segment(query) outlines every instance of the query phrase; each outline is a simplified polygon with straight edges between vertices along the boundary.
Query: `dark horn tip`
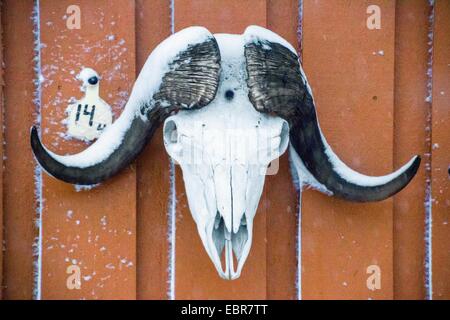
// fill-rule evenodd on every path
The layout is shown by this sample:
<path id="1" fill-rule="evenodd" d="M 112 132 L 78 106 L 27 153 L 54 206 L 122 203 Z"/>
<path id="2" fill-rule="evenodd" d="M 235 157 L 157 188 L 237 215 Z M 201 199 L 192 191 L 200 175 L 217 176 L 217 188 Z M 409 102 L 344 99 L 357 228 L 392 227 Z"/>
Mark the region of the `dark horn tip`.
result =
<path id="1" fill-rule="evenodd" d="M 397 179 L 400 179 L 404 181 L 392 192 L 387 194 L 383 197 L 379 199 L 373 199 L 375 200 L 374 201 L 378 201 L 383 200 L 389 197 L 394 195 L 399 192 L 409 184 L 416 174 L 420 166 L 421 161 L 421 157 L 418 155 L 416 155 L 413 162 L 411 164 L 405 171 L 402 176 L 404 177 L 402 178 L 398 177 Z M 369 200 L 369 201 L 373 201 L 373 200 Z"/>
<path id="2" fill-rule="evenodd" d="M 421 157 L 418 155 L 414 156 L 416 157 L 414 161 L 411 165 L 410 169 L 411 173 L 412 173 L 411 178 L 416 174 L 420 166 L 421 161 Z"/>
<path id="3" fill-rule="evenodd" d="M 36 126 L 32 126 L 31 131 L 30 129 L 31 135 L 32 136 L 36 136 L 38 131 L 37 130 Z"/>
<path id="4" fill-rule="evenodd" d="M 35 158 L 40 165 L 45 169 L 43 170 L 47 170 L 47 168 L 45 165 L 45 161 L 43 161 L 47 153 L 39 137 L 38 130 L 35 125 L 31 128 L 30 139 L 31 147 Z"/>
<path id="5" fill-rule="evenodd" d="M 418 155 L 416 155 L 413 161 L 405 171 L 399 176 L 395 178 L 383 186 L 379 186 L 375 188 L 381 188 L 376 191 L 368 192 L 363 192 L 351 194 L 335 194 L 338 196 L 347 200 L 357 202 L 370 202 L 381 201 L 386 199 L 394 195 L 399 192 L 409 184 L 416 174 L 420 166 L 421 161 L 421 157 Z"/>
<path id="6" fill-rule="evenodd" d="M 35 125 L 31 129 L 30 140 L 32 149 L 35 154 L 41 146 L 42 149 L 42 146 L 39 138 L 38 131 Z"/>

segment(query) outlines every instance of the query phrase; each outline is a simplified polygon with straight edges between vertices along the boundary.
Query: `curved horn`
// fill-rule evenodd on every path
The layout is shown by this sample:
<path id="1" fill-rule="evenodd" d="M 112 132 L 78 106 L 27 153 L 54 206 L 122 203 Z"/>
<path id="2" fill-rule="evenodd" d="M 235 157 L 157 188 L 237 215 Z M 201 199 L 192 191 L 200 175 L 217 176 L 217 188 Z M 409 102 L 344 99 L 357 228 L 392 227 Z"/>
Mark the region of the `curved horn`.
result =
<path id="1" fill-rule="evenodd" d="M 47 149 L 42 145 L 35 127 L 31 130 L 31 145 L 36 158 L 42 167 L 51 175 L 59 179 L 70 183 L 83 185 L 96 184 L 112 176 L 130 163 L 140 153 L 159 125 L 170 113 L 179 109 L 191 109 L 203 107 L 212 101 L 216 93 L 218 87 L 220 68 L 220 53 L 216 40 L 209 31 L 201 27 L 191 27 L 178 32 L 165 40 L 154 50 L 147 60 L 134 86 L 130 97 L 121 116 L 103 133 L 97 141 L 79 154 L 64 156 L 57 155 Z"/>
<path id="2" fill-rule="evenodd" d="M 290 125 L 290 141 L 293 148 L 293 162 L 296 168 L 310 177 L 307 182 L 316 186 L 321 190 L 335 195 L 344 199 L 361 202 L 382 200 L 393 195 L 405 187 L 417 172 L 420 164 L 420 156 L 415 156 L 405 165 L 393 173 L 385 176 L 377 177 L 367 176 L 354 171 L 343 163 L 330 148 L 320 130 L 311 89 L 308 84 L 294 48 L 282 38 L 266 29 L 251 26 L 245 32 L 246 41 L 245 52 L 247 63 L 249 97 L 256 110 L 263 112 L 273 113 L 287 120 Z"/>

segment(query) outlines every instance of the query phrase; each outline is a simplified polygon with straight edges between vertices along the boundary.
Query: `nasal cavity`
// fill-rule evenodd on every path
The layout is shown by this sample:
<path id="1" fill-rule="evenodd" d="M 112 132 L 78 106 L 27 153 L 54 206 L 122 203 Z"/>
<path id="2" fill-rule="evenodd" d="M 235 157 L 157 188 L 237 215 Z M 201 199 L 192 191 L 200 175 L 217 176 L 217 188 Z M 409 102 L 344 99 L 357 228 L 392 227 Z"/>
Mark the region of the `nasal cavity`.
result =
<path id="1" fill-rule="evenodd" d="M 234 91 L 232 90 L 227 90 L 225 93 L 225 98 L 229 101 L 231 101 L 234 97 Z"/>

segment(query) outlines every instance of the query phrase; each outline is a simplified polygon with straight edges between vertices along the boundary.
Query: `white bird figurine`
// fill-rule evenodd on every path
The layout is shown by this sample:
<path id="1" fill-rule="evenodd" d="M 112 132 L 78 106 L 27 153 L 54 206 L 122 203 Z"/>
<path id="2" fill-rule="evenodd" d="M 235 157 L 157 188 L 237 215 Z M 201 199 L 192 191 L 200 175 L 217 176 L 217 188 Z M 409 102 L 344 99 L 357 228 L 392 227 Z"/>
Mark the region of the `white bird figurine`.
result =
<path id="1" fill-rule="evenodd" d="M 85 92 L 84 97 L 75 103 L 68 106 L 67 111 L 69 115 L 67 120 L 68 130 L 68 134 L 72 137 L 82 140 L 91 141 L 98 138 L 106 127 L 111 125 L 113 118 L 111 108 L 105 101 L 100 98 L 99 93 L 99 82 L 100 78 L 96 71 L 90 68 L 84 68 L 76 78 L 83 82 L 81 89 Z"/>

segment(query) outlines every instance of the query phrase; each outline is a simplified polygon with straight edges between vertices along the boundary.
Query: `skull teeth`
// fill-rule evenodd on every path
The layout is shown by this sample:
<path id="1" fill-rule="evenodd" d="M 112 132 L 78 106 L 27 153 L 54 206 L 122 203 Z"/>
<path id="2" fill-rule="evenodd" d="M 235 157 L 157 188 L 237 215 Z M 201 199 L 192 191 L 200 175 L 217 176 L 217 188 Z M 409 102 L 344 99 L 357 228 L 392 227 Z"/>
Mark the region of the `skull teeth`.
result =
<path id="1" fill-rule="evenodd" d="M 216 215 L 212 232 L 212 242 L 214 245 L 212 248 L 216 267 L 221 277 L 228 280 L 232 280 L 238 278 L 243 264 L 241 260 L 243 252 L 249 238 L 247 227 L 247 222 L 244 214 L 240 222 L 237 232 L 230 231 L 226 226 L 223 217 L 218 213 Z"/>
<path id="2" fill-rule="evenodd" d="M 231 241 L 232 237 L 231 232 L 225 227 L 224 233 L 225 239 L 225 240 L 230 241 Z"/>

